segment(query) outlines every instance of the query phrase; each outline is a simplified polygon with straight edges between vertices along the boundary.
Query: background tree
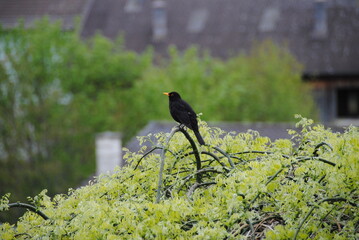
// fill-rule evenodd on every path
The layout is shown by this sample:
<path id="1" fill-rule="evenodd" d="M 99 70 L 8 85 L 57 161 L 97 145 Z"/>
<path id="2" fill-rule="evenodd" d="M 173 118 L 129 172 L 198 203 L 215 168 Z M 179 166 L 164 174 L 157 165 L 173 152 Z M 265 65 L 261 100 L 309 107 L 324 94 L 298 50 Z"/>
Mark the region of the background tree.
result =
<path id="1" fill-rule="evenodd" d="M 0 174 L 0 195 L 10 191 L 15 199 L 23 200 L 45 188 L 49 190 L 49 195 L 66 191 L 70 187 L 75 187 L 84 179 L 91 175 L 95 171 L 94 150 L 94 137 L 96 133 L 110 129 L 115 131 L 121 129 L 122 97 L 120 89 L 128 88 L 135 79 L 149 63 L 148 58 L 123 50 L 121 41 L 114 43 L 99 35 L 84 43 L 76 32 L 62 32 L 60 23 L 52 24 L 45 19 L 40 21 L 31 29 L 25 29 L 23 25 L 11 30 L 0 29 Z"/>
<path id="2" fill-rule="evenodd" d="M 285 49 L 279 47 L 270 41 L 256 44 L 247 55 L 243 54 L 229 59 L 225 61 L 211 57 L 209 54 L 200 54 L 197 48 L 191 48 L 181 54 L 175 47 L 169 48 L 169 59 L 165 59 L 158 65 L 146 69 L 141 80 L 135 82 L 134 87 L 129 90 L 128 99 L 133 99 L 132 103 L 126 106 L 132 109 L 127 111 L 127 121 L 134 119 L 139 119 L 138 123 L 142 125 L 150 119 L 169 119 L 168 104 L 161 93 L 165 91 L 177 91 L 192 104 L 195 111 L 203 113 L 203 119 L 210 121 L 257 121 L 284 122 L 293 121 L 294 114 L 299 113 L 303 115 L 315 117 L 315 107 L 308 87 L 301 80 L 302 65 Z M 152 110 L 148 111 L 149 105 Z"/>

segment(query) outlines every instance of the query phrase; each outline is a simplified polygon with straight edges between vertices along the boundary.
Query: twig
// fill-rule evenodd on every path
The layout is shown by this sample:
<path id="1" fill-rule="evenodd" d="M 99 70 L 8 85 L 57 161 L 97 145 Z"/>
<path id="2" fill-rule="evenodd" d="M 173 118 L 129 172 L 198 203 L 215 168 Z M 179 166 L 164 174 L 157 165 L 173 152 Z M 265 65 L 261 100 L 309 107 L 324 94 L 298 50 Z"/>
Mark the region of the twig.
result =
<path id="1" fill-rule="evenodd" d="M 187 131 L 183 128 L 182 127 L 178 127 L 179 131 L 182 132 L 190 143 L 193 149 L 196 160 L 196 164 L 197 170 L 198 172 L 201 168 L 201 161 L 199 152 L 197 147 L 194 141 L 190 136 Z M 201 183 L 201 175 L 197 174 L 199 175 L 196 175 L 196 181 L 199 183 Z"/>
<path id="2" fill-rule="evenodd" d="M 226 166 L 225 164 L 220 161 L 219 157 L 218 157 L 214 154 L 210 152 L 204 151 L 203 151 L 200 153 L 208 155 L 215 159 L 223 168 L 226 172 L 229 172 L 229 170 Z"/>
<path id="3" fill-rule="evenodd" d="M 198 171 L 183 178 L 184 181 L 181 185 L 178 190 L 178 192 L 180 192 L 182 188 L 193 176 L 204 173 L 208 172 L 219 173 L 224 173 L 219 171 L 211 167 L 212 168 L 205 168 L 201 169 Z"/>
<path id="4" fill-rule="evenodd" d="M 20 233 L 13 236 L 16 238 L 24 236 L 29 239 L 33 238 L 31 237 L 32 236 L 26 233 Z"/>
<path id="5" fill-rule="evenodd" d="M 283 168 L 282 168 L 275 173 L 274 175 L 270 176 L 266 183 L 265 182 L 265 186 L 266 186 L 278 176 L 284 169 L 285 168 L 289 166 L 290 165 L 286 166 Z M 251 200 L 250 204 L 253 204 L 256 200 L 262 193 L 260 192 Z"/>
<path id="6" fill-rule="evenodd" d="M 247 223 L 249 224 L 251 233 L 250 236 L 252 240 L 256 239 L 255 238 L 254 231 L 254 229 L 253 225 L 249 219 L 247 219 Z"/>
<path id="7" fill-rule="evenodd" d="M 161 152 L 161 158 L 159 176 L 158 185 L 156 199 L 156 203 L 160 203 L 162 185 L 163 183 L 163 171 L 164 167 L 165 153 L 167 149 L 168 148 L 164 147 Z M 170 140 L 176 132 L 180 131 L 180 129 L 177 125 L 177 127 L 173 128 L 170 134 L 167 138 L 165 143 L 165 147 L 166 145 L 167 147 Z"/>
<path id="8" fill-rule="evenodd" d="M 227 158 L 229 163 L 231 167 L 231 168 L 235 168 L 235 166 L 232 160 L 231 161 L 231 157 L 223 150 L 218 147 L 214 146 L 215 147 L 211 147 L 216 150 L 222 154 Z"/>
<path id="9" fill-rule="evenodd" d="M 139 160 L 136 165 L 134 169 L 135 170 L 136 170 L 142 160 L 149 155 L 149 154 L 158 149 L 162 149 L 165 147 L 160 146 L 156 146 L 154 147 L 143 155 Z M 171 150 L 167 149 L 166 151 L 170 152 L 172 155 L 176 157 L 176 156 Z"/>
<path id="10" fill-rule="evenodd" d="M 11 203 L 7 205 L 10 207 L 8 208 L 13 208 L 17 207 L 21 208 L 25 208 L 41 216 L 44 220 L 48 220 L 50 218 L 48 217 L 42 212 L 36 208 L 36 207 L 29 204 L 23 203 Z"/>
<path id="11" fill-rule="evenodd" d="M 142 160 L 143 159 L 148 155 L 154 151 L 158 149 L 163 149 L 163 147 L 156 146 L 154 147 L 143 155 L 139 160 L 136 165 L 134 169 L 135 170 L 136 170 Z"/>
<path id="12" fill-rule="evenodd" d="M 304 218 L 300 223 L 297 229 L 294 237 L 293 240 L 296 240 L 300 230 L 305 222 L 310 216 L 314 209 L 318 207 L 321 203 L 326 202 L 334 203 L 335 202 L 341 202 L 345 201 L 349 203 L 350 204 L 346 198 L 338 197 L 336 198 L 330 198 L 324 199 L 319 202 L 311 208 Z"/>
<path id="13" fill-rule="evenodd" d="M 297 163 L 298 162 L 299 162 L 311 160 L 317 160 L 323 162 L 332 166 L 336 166 L 336 164 L 332 162 L 322 158 L 318 157 L 307 157 L 303 158 L 298 159 Z"/>
<path id="14" fill-rule="evenodd" d="M 216 184 L 216 182 L 212 182 L 198 183 L 197 182 L 193 185 L 192 185 L 187 194 L 187 196 L 190 200 L 195 190 L 200 187 L 205 186 Z"/>
<path id="15" fill-rule="evenodd" d="M 331 151 L 333 151 L 333 147 L 329 144 L 325 142 L 323 142 L 319 143 L 319 144 L 315 146 L 315 148 L 313 152 L 313 156 L 317 156 L 316 157 L 318 156 L 318 152 L 319 148 L 323 146 L 327 146 Z"/>
<path id="16" fill-rule="evenodd" d="M 248 150 L 250 151 L 246 151 L 234 153 L 232 155 L 250 154 L 252 153 L 263 154 L 274 154 L 274 152 L 268 151 L 264 151 L 252 150 Z M 281 156 L 288 159 L 289 157 L 288 155 L 282 154 Z"/>

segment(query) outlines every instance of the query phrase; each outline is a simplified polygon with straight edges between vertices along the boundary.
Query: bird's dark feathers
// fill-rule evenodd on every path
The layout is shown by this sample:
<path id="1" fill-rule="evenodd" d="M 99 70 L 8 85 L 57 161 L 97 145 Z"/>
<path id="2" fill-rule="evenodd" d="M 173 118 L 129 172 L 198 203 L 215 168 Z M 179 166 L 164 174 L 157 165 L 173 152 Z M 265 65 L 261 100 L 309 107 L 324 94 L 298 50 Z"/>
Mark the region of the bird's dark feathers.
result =
<path id="1" fill-rule="evenodd" d="M 192 108 L 187 102 L 182 99 L 180 95 L 176 92 L 172 92 L 168 93 L 164 93 L 169 96 L 169 105 L 170 113 L 174 120 L 184 125 L 194 131 L 195 134 L 200 144 L 203 145 L 205 144 L 199 132 L 198 127 L 197 117 L 196 114 Z"/>

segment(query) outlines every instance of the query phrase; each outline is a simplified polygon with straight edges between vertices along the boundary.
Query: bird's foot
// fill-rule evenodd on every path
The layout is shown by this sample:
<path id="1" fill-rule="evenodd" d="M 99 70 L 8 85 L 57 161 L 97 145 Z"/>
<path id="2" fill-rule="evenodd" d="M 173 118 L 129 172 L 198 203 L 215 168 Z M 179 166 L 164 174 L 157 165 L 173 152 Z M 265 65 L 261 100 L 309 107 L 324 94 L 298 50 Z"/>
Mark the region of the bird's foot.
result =
<path id="1" fill-rule="evenodd" d="M 183 124 L 179 124 L 178 127 L 180 129 L 185 129 L 185 125 Z"/>

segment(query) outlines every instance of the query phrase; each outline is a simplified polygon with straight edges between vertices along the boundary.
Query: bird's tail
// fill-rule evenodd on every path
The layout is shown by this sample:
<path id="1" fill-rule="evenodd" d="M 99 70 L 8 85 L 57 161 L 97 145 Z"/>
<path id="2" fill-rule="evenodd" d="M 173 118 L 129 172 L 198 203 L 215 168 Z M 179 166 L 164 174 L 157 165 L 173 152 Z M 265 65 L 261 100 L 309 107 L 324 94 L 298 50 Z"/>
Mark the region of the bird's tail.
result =
<path id="1" fill-rule="evenodd" d="M 205 145 L 205 143 L 202 137 L 199 132 L 200 131 L 194 131 L 195 134 L 198 141 L 200 145 Z"/>

